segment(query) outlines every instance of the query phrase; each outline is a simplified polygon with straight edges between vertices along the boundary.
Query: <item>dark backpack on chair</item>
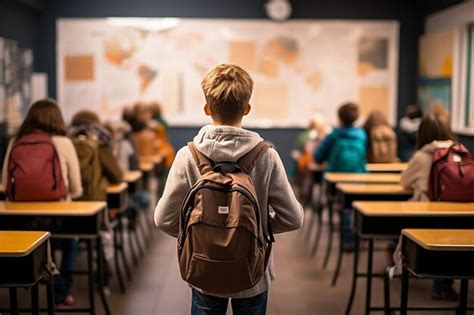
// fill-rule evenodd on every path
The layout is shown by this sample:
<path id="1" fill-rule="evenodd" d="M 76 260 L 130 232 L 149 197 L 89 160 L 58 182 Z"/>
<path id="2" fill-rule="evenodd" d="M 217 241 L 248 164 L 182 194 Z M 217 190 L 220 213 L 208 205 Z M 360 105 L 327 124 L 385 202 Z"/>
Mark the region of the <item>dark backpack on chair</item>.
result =
<path id="1" fill-rule="evenodd" d="M 6 191 L 6 195 L 10 201 L 58 201 L 67 197 L 67 189 L 62 174 L 60 160 L 50 135 L 38 130 L 17 139 L 14 143 L 10 153 L 8 167 L 8 177 Z"/>
<path id="2" fill-rule="evenodd" d="M 474 202 L 474 160 L 467 149 L 462 144 L 456 144 L 448 148 L 438 149 L 433 153 L 433 161 L 429 179 L 428 196 L 431 201 L 469 202 Z"/>
<path id="3" fill-rule="evenodd" d="M 198 151 L 191 142 L 188 146 L 199 169 L 201 176 L 197 182 L 189 191 L 183 203 L 180 219 L 180 230 L 178 238 L 178 256 L 181 274 L 183 280 L 209 293 L 218 295 L 233 294 L 252 288 L 261 280 L 265 272 L 271 250 L 271 245 L 274 240 L 270 223 L 270 216 L 267 212 L 267 226 L 265 230 L 262 223 L 260 210 L 267 211 L 259 208 L 255 188 L 251 179 L 250 174 L 257 159 L 269 148 L 268 144 L 262 142 L 236 162 L 225 162 L 215 163 Z"/>

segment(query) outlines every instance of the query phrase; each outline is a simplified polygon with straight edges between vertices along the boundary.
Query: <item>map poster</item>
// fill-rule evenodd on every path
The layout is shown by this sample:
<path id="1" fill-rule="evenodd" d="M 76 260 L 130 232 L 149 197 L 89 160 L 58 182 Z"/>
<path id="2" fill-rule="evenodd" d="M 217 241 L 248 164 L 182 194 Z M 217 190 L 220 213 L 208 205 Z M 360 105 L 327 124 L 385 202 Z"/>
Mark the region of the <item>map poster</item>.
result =
<path id="1" fill-rule="evenodd" d="M 362 113 L 366 116 L 374 107 L 384 111 L 390 121 L 394 122 L 397 99 L 398 21 L 302 20 L 279 23 L 263 20 L 180 19 L 174 18 L 117 18 L 67 19 L 57 21 L 57 79 L 59 100 L 67 121 L 79 110 L 87 108 L 97 110 L 101 116 L 114 120 L 119 118 L 124 107 L 143 101 L 157 101 L 162 104 L 165 117 L 172 125 L 195 126 L 210 122 L 201 112 L 205 101 L 199 84 L 207 71 L 217 64 L 230 63 L 240 65 L 250 73 L 255 83 L 251 103 L 253 110 L 245 121 L 246 127 L 304 127 L 312 113 L 318 112 L 326 117 L 329 123 L 337 124 L 336 108 L 349 100 L 360 104 Z"/>

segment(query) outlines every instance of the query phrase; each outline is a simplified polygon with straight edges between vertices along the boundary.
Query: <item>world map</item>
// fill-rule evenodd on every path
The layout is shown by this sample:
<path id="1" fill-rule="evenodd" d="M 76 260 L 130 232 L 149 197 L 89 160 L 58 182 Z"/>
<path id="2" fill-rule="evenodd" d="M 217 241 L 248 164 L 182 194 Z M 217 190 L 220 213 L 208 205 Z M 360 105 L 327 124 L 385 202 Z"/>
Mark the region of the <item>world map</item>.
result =
<path id="1" fill-rule="evenodd" d="M 283 23 L 254 20 L 155 19 L 146 18 L 61 19 L 58 24 L 58 73 L 62 74 L 58 81 L 59 100 L 64 106 L 66 118 L 70 118 L 78 109 L 91 108 L 112 119 L 118 119 L 123 108 L 139 101 L 158 101 L 162 103 L 166 118 L 172 123 L 178 125 L 194 125 L 206 123 L 208 119 L 201 113 L 205 101 L 199 84 L 207 71 L 217 64 L 226 63 L 238 64 L 250 73 L 255 83 L 251 101 L 252 112 L 247 121 L 248 126 L 263 127 L 305 126 L 310 115 L 315 112 L 321 112 L 333 124 L 337 123 L 335 110 L 342 102 L 353 101 L 360 103 L 363 115 L 376 108 L 386 112 L 389 117 L 393 116 L 396 100 L 398 33 L 398 23 L 387 21 L 294 21 Z M 85 67 L 84 58 L 91 61 Z"/>

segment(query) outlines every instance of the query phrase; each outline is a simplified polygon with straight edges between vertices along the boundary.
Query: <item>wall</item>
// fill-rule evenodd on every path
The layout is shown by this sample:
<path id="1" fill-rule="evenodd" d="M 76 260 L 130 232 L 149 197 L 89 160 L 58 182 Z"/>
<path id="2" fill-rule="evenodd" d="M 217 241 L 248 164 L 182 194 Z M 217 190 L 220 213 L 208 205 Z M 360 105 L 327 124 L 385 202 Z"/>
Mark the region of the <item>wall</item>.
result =
<path id="1" fill-rule="evenodd" d="M 182 17 L 225 18 L 265 18 L 265 13 L 263 7 L 264 0 L 226 0 L 225 2 L 217 0 L 182 0 L 178 1 L 166 0 L 138 0 L 134 1 L 116 0 L 77 1 L 73 0 L 48 0 L 46 13 L 41 20 L 42 40 L 43 44 L 40 57 L 40 69 L 49 73 L 49 91 L 51 96 L 56 96 L 56 70 L 55 45 L 56 37 L 55 20 L 60 17 L 87 17 L 132 16 L 155 17 L 163 16 Z M 416 56 L 417 46 L 417 36 L 423 26 L 417 16 L 417 8 L 414 1 L 372 0 L 359 0 L 355 6 L 354 1 L 345 0 L 319 1 L 308 1 L 293 1 L 293 19 L 394 19 L 400 21 L 400 42 L 398 92 L 398 109 L 402 108 L 407 104 L 413 103 L 416 99 L 416 76 L 417 60 Z M 287 166 L 290 160 L 289 152 L 293 144 L 293 140 L 300 130 L 294 129 L 286 130 L 269 129 L 260 131 L 271 141 L 276 143 Z M 170 133 L 174 145 L 181 146 L 195 133 L 196 128 L 171 128 Z"/>
<path id="2" fill-rule="evenodd" d="M 34 1 L 33 0 L 13 1 L 0 0 L 0 37 L 16 40 L 19 44 L 20 47 L 33 49 L 35 57 L 39 52 L 38 46 L 40 46 L 39 31 L 40 14 L 42 13 L 44 2 L 40 0 Z M 3 165 L 3 158 L 7 142 L 6 135 L 6 126 L 0 122 L 0 165 Z"/>
<path id="3" fill-rule="evenodd" d="M 460 34 L 455 40 L 455 45 L 459 48 L 463 28 L 466 24 L 474 22 L 474 1 L 467 1 L 465 2 L 428 16 L 425 21 L 425 25 L 424 29 L 426 33 L 437 32 L 448 29 L 457 29 Z M 453 75 L 453 116 L 458 116 L 458 115 L 454 108 L 460 101 L 457 88 L 459 80 L 463 80 L 461 73 L 459 59 L 460 53 L 456 47 L 455 51 Z M 468 147 L 471 152 L 474 152 L 474 136 L 466 134 L 459 134 L 459 140 Z M 455 128 L 459 121 L 458 117 L 453 117 L 453 124 Z"/>

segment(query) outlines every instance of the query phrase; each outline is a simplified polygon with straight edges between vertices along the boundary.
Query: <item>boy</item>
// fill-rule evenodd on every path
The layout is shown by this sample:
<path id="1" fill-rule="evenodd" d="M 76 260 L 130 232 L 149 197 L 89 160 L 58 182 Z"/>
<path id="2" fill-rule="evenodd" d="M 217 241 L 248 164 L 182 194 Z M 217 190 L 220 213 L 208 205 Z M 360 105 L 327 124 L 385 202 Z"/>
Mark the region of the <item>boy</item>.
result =
<path id="1" fill-rule="evenodd" d="M 358 106 L 352 103 L 348 103 L 341 106 L 338 111 L 338 115 L 341 128 L 335 128 L 330 134 L 326 136 L 318 147 L 314 154 L 314 160 L 319 164 L 328 161 L 326 172 L 341 172 L 362 173 L 366 172 L 365 166 L 366 164 L 366 148 L 367 136 L 364 130 L 353 126 L 359 115 L 359 111 Z"/>
<path id="2" fill-rule="evenodd" d="M 339 122 L 341 127 L 335 129 L 328 135 L 324 138 L 314 153 L 314 160 L 319 164 L 328 161 L 326 172 L 341 172 L 362 173 L 366 173 L 366 150 L 367 136 L 364 129 L 353 126 L 359 116 L 359 111 L 358 106 L 352 103 L 348 103 L 341 106 L 338 111 Z M 354 244 L 354 238 L 350 230 L 351 220 L 351 213 L 348 211 L 344 211 L 341 217 L 343 229 L 343 247 L 345 251 L 352 251 Z"/>
<path id="3" fill-rule="evenodd" d="M 200 152 L 215 162 L 236 161 L 264 140 L 256 133 L 241 128 L 243 116 L 248 115 L 251 109 L 249 102 L 254 84 L 248 73 L 238 66 L 222 64 L 207 73 L 201 84 L 206 100 L 204 111 L 206 115 L 212 117 L 213 125 L 204 126 L 192 142 Z M 282 233 L 300 228 L 303 222 L 303 209 L 296 199 L 288 181 L 283 165 L 276 151 L 270 148 L 256 162 L 251 175 L 258 198 L 262 226 L 266 226 L 267 216 L 266 209 L 271 209 L 271 225 L 274 233 Z M 174 238 L 178 235 L 180 211 L 181 205 L 187 193 L 200 176 L 198 168 L 188 148 L 184 147 L 177 154 L 170 171 L 163 195 L 159 202 L 155 211 L 155 225 Z M 233 295 L 214 296 L 207 294 L 198 288 L 192 288 L 192 314 L 226 314 L 228 299 L 232 298 L 233 314 L 265 314 L 267 302 L 269 284 L 275 277 L 271 256 L 264 276 L 257 285 L 252 288 Z"/>

